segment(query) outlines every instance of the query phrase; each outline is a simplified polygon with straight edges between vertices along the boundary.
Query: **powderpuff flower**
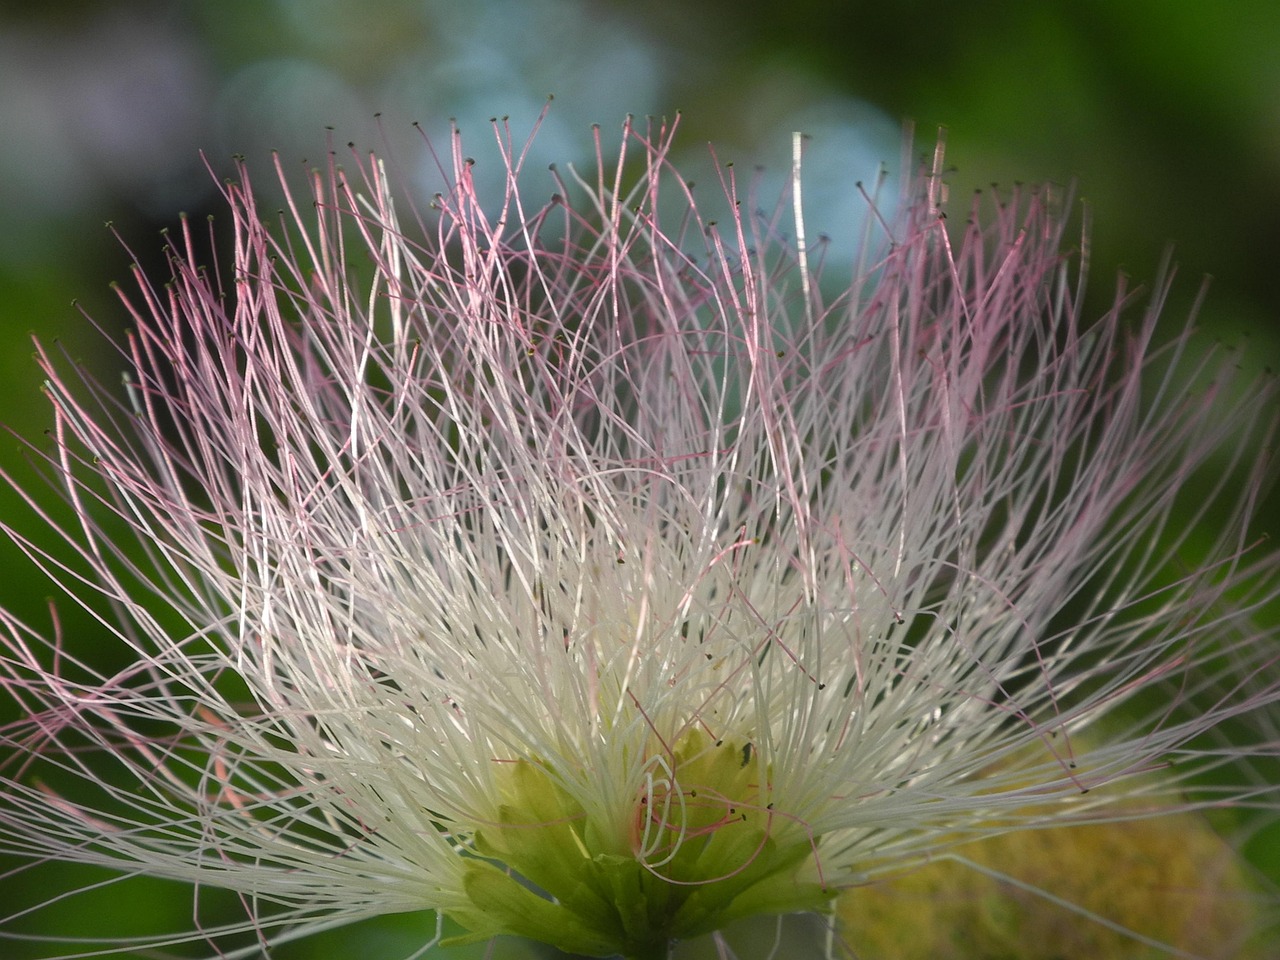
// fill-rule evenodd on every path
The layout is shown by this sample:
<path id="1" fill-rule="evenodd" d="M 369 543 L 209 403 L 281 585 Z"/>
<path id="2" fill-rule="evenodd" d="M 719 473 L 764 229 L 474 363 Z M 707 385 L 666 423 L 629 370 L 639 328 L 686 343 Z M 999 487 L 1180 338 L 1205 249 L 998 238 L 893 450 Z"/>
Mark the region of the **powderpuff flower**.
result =
<path id="1" fill-rule="evenodd" d="M 1274 810 L 1278 795 L 1262 774 L 1278 748 L 1268 711 L 1280 697 L 1275 645 L 1254 615 L 1276 592 L 1275 563 L 1247 527 L 1265 476 L 1271 390 L 1237 383 L 1231 358 L 1199 350 L 1190 331 L 1157 341 L 1157 306 L 1123 327 L 1124 290 L 1103 317 L 1085 318 L 1061 205 L 1048 190 L 975 205 L 971 218 L 942 217 L 936 168 L 909 186 L 894 217 L 871 214 L 860 261 L 834 292 L 795 203 L 763 208 L 721 167 L 730 217 L 709 223 L 669 161 L 671 129 L 626 127 L 620 159 L 587 175 L 554 173 L 546 194 L 527 184 L 520 148 L 497 127 L 506 191 L 481 198 L 455 135 L 451 186 L 425 209 L 403 200 L 378 159 L 330 160 L 272 216 L 259 209 L 245 168 L 223 187 L 235 230 L 231 263 L 205 268 L 188 227 L 174 244 L 163 288 L 142 274 L 123 300 L 136 325 L 120 349 L 126 388 L 116 392 L 41 346 L 55 426 L 46 462 L 72 511 L 55 550 L 9 535 L 110 632 L 124 666 L 96 667 L 61 636 L 5 617 L 0 681 L 23 715 L 2 728 L 0 849 L 35 865 L 67 861 L 238 893 L 247 915 L 187 932 L 241 956 L 346 921 L 395 912 L 434 910 L 476 941 L 512 933 L 585 955 L 651 959 L 748 915 L 829 909 L 833 896 L 987 835 L 1217 806 Z M 59 945 L 72 954 L 113 948 L 93 942 Z"/>

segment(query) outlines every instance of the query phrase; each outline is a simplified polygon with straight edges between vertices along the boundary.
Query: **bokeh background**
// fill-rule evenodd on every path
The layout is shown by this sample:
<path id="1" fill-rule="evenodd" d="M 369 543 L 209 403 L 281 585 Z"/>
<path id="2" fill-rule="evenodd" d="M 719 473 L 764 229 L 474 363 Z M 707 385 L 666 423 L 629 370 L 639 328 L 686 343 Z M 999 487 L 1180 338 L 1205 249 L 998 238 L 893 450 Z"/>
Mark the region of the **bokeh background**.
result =
<path id="1" fill-rule="evenodd" d="M 1245 347 L 1241 361 L 1259 376 L 1280 363 L 1280 9 L 1275 0 L 969 0 L 364 0 L 45 0 L 0 2 L 0 424 L 37 443 L 50 422 L 31 355 L 31 336 L 60 341 L 111 380 L 119 373 L 73 299 L 109 334 L 128 322 L 108 283 L 127 280 L 130 258 L 102 224 L 109 222 L 143 264 L 163 268 L 161 230 L 220 211 L 211 172 L 228 173 L 232 154 L 243 154 L 265 182 L 273 148 L 298 172 L 333 142 L 390 150 L 428 192 L 433 174 L 410 123 L 443 140 L 454 117 L 472 143 L 485 144 L 491 116 L 507 116 L 520 138 L 555 94 L 529 169 L 592 160 L 591 123 L 600 123 L 607 144 L 628 115 L 681 116 L 680 154 L 691 172 L 710 175 L 709 140 L 721 161 L 762 165 L 783 185 L 793 129 L 811 134 L 806 163 L 811 232 L 841 236 L 856 215 L 854 183 L 898 167 L 907 122 L 922 149 L 945 127 L 954 194 L 962 204 L 971 188 L 1019 182 L 1073 183 L 1094 218 L 1091 300 L 1105 310 L 1117 271 L 1150 281 L 1171 242 L 1181 266 L 1167 309 L 1174 327 L 1185 317 L 1206 275 L 1214 279 L 1200 318 L 1206 337 Z M 67 930 L 88 932 L 149 921 L 181 928 L 190 914 L 189 894 L 157 888 L 66 912 Z M 280 957 L 401 956 L 431 928 L 424 918 L 402 918 L 280 953 Z M 50 588 L 7 542 L 0 545 L 0 601 L 32 624 L 47 625 Z M 67 635 L 90 648 L 102 632 L 65 601 L 59 611 Z M 0 490 L 0 515 L 24 531 L 40 526 L 9 489 Z M 24 482 L 33 475 L 16 439 L 0 443 L 0 467 Z M 1260 520 L 1262 532 L 1280 529 L 1273 495 Z M 530 948 L 508 943 L 502 956 L 536 956 Z"/>

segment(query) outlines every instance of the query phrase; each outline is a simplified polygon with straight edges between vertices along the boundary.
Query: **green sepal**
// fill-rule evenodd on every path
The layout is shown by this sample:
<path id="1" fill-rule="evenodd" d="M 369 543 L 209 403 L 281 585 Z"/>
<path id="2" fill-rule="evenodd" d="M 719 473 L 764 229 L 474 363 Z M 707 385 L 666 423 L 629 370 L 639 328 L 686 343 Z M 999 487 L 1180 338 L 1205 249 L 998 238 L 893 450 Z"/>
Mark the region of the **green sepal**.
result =
<path id="1" fill-rule="evenodd" d="M 463 878 L 463 888 L 475 908 L 451 911 L 449 917 L 473 932 L 463 937 L 451 938 L 450 943 L 478 942 L 500 934 L 514 934 L 554 945 L 566 952 L 599 957 L 616 954 L 616 942 L 585 924 L 563 905 L 541 897 L 493 865 L 479 860 L 467 863 Z"/>
<path id="2" fill-rule="evenodd" d="M 702 875 L 720 878 L 692 887 L 673 919 L 672 925 L 684 939 L 718 930 L 731 921 L 759 913 L 786 913 L 823 908 L 833 895 L 819 884 L 796 881 L 795 874 L 812 851 L 808 843 L 792 843 L 781 848 L 760 829 L 750 829 L 724 843 L 714 858 L 707 856 L 708 850 L 698 859 L 698 866 L 715 872 Z M 731 864 L 748 863 L 746 867 L 731 875 Z M 722 836 L 716 835 L 709 847 Z"/>

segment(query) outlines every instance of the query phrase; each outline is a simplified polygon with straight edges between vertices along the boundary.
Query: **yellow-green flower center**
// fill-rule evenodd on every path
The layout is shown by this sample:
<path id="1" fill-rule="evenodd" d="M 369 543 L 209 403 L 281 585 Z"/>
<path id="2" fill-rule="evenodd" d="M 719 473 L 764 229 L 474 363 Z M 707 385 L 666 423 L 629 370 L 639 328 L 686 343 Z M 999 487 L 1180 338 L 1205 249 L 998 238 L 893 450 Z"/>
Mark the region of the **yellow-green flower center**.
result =
<path id="1" fill-rule="evenodd" d="M 715 743 L 701 733 L 686 735 L 640 790 L 628 823 L 597 823 L 550 772 L 534 762 L 520 761 L 503 767 L 497 822 L 478 831 L 473 844 L 478 857 L 467 863 L 464 884 L 471 907 L 452 911 L 453 918 L 473 932 L 468 941 L 503 933 L 530 937 L 572 953 L 635 958 L 665 958 L 671 942 L 709 933 L 745 915 L 817 909 L 832 896 L 819 884 L 798 876 L 813 854 L 813 840 L 797 824 L 779 815 L 768 800 L 767 772 L 753 758 L 750 743 Z"/>

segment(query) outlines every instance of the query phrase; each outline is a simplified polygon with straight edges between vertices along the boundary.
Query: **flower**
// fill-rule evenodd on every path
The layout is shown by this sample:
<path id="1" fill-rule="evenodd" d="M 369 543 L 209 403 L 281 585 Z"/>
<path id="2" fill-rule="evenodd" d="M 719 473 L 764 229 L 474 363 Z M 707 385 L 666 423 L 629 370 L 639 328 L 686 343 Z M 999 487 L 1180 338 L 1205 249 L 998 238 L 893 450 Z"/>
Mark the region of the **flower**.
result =
<path id="1" fill-rule="evenodd" d="M 479 198 L 455 134 L 452 185 L 425 212 L 399 200 L 381 161 L 358 154 L 312 173 L 309 197 L 288 191 L 279 223 L 265 223 L 244 168 L 224 187 L 236 237 L 230 270 L 205 269 L 188 226 L 170 252 L 172 279 L 122 297 L 137 324 L 119 353 L 129 371 L 122 400 L 41 347 L 56 424 L 49 463 L 75 514 L 60 557 L 13 537 L 78 601 L 101 611 L 130 665 L 99 671 L 63 643 L 7 617 L 2 682 L 25 716 L 5 728 L 0 850 L 235 891 L 249 916 L 192 933 L 220 943 L 252 930 L 264 945 L 372 914 L 433 909 L 478 939 L 518 933 L 575 953 L 649 958 L 750 914 L 826 909 L 836 892 L 1008 830 L 1228 805 L 1274 809 L 1278 793 L 1257 772 L 1277 751 L 1267 711 L 1280 697 L 1275 645 L 1252 615 L 1277 593 L 1274 555 L 1258 550 L 1246 526 L 1264 477 L 1270 386 L 1236 388 L 1232 358 L 1200 351 L 1189 330 L 1156 347 L 1157 297 L 1131 334 L 1119 322 L 1129 294 L 1089 323 L 1063 242 L 1067 219 L 1053 191 L 1021 192 L 954 226 L 939 214 L 936 170 L 909 187 L 900 217 L 875 217 L 864 260 L 834 295 L 796 215 L 796 242 L 723 170 L 729 221 L 708 223 L 668 161 L 673 130 L 627 126 L 617 165 L 561 178 L 545 203 L 523 182 L 520 151 L 498 126 L 508 185 L 502 198 Z M 1220 531 L 1209 545 L 1191 539 L 1207 516 Z"/>

